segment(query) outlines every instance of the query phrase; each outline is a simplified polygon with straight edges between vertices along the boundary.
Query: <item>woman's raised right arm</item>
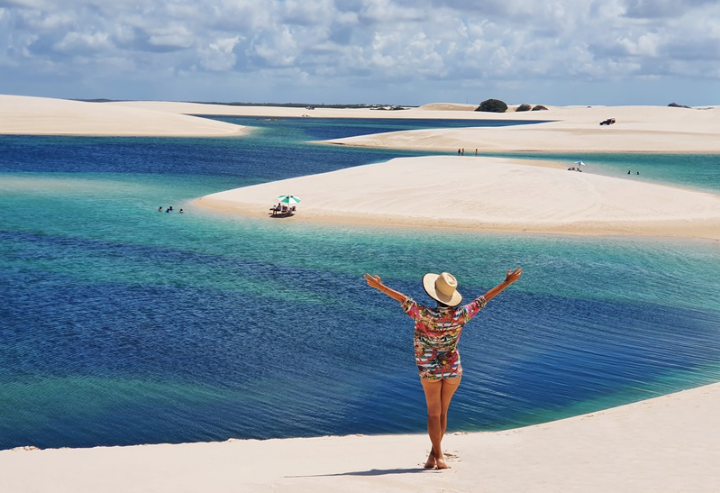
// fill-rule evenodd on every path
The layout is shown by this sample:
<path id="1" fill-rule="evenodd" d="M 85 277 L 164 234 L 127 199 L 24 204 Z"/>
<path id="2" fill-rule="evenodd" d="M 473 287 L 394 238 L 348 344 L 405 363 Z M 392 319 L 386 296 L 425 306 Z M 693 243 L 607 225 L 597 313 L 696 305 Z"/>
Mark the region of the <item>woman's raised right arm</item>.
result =
<path id="1" fill-rule="evenodd" d="M 371 275 L 366 273 L 364 277 L 368 285 L 373 288 L 378 290 L 384 294 L 402 303 L 407 299 L 406 295 L 384 285 L 381 280 L 379 276 L 375 275 Z"/>

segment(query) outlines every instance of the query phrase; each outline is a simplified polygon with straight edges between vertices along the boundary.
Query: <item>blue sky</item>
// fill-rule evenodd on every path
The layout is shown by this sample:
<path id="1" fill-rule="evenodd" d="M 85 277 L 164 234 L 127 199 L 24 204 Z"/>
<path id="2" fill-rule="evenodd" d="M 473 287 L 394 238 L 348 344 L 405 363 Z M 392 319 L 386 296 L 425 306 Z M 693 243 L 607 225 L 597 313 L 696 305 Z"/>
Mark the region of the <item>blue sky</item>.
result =
<path id="1" fill-rule="evenodd" d="M 491 97 L 511 103 L 552 104 L 720 104 L 720 0 L 709 0 L 245 0 L 0 0 L 0 93 L 67 98 L 149 99 L 233 102 L 379 103 L 417 105 L 432 102 L 477 103 Z"/>

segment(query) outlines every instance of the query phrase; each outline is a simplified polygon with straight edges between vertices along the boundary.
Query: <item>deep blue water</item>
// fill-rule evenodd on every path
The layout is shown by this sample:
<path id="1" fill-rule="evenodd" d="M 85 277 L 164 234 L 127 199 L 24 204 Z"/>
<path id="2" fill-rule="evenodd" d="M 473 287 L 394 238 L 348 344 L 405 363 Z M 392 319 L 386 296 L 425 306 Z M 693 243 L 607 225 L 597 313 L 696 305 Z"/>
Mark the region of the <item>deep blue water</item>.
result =
<path id="1" fill-rule="evenodd" d="M 419 281 L 425 271 L 451 270 L 459 279 L 466 298 L 480 294 L 502 280 L 508 267 L 524 266 L 523 278 L 493 301 L 466 329 L 460 345 L 466 375 L 451 407 L 450 430 L 494 430 L 556 419 L 720 380 L 720 249 L 716 242 L 635 238 L 595 238 L 365 229 L 347 226 L 324 227 L 237 218 L 194 209 L 191 199 L 214 192 L 259 182 L 333 170 L 417 153 L 322 146 L 305 142 L 387 129 L 387 121 L 243 120 L 259 128 L 250 137 L 213 139 L 0 137 L 0 450 L 23 445 L 70 447 L 339 434 L 423 432 L 425 425 L 424 400 L 413 361 L 412 324 L 395 302 L 364 286 L 363 272 L 379 273 L 388 284 L 427 303 Z M 718 191 L 717 156 L 625 156 L 589 162 L 591 171 L 612 175 L 628 164 L 644 170 L 639 177 Z M 157 207 L 171 205 L 187 214 L 157 213 Z"/>

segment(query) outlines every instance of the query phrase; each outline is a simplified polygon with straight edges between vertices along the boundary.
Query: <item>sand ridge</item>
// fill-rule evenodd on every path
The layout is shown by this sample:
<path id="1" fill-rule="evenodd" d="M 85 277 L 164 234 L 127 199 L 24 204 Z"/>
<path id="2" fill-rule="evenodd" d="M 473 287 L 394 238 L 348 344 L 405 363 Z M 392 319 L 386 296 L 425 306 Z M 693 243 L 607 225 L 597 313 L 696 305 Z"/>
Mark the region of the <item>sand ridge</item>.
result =
<path id="1" fill-rule="evenodd" d="M 170 493 L 203 491 L 222 492 L 330 493 L 339 491 L 405 493 L 421 491 L 438 492 L 548 493 L 565 492 L 592 493 L 717 493 L 720 480 L 717 458 L 720 454 L 720 383 L 536 426 L 499 432 L 451 433 L 445 439 L 450 471 L 423 471 L 422 462 L 430 447 L 427 435 L 318 437 L 274 440 L 233 440 L 225 442 L 74 449 L 0 451 L 0 491 L 7 493 L 51 491 L 59 493 L 124 492 L 141 491 Z"/>
<path id="2" fill-rule="evenodd" d="M 180 114 L 156 111 L 149 109 L 109 105 L 102 103 L 95 103 L 47 98 L 0 95 L 0 134 L 29 135 L 119 136 L 137 136 L 212 137 L 244 135 L 248 132 L 247 128 L 223 122 Z"/>
<path id="3" fill-rule="evenodd" d="M 393 226 L 430 227 L 519 232 L 612 235 L 688 236 L 720 240 L 720 195 L 681 189 L 637 181 L 634 177 L 616 178 L 566 170 L 565 166 L 545 167 L 507 158 L 443 156 L 413 158 L 400 158 L 384 163 L 355 167 L 317 175 L 294 178 L 217 193 L 195 200 L 196 205 L 258 217 L 265 216 L 277 195 L 291 193 L 302 198 L 297 215 L 289 220 Z"/>
<path id="4" fill-rule="evenodd" d="M 502 114 L 498 119 L 546 119 L 550 121 L 528 125 L 497 127 L 481 127 L 426 129 L 384 133 L 331 140 L 327 143 L 347 145 L 422 150 L 453 150 L 464 148 L 469 152 L 479 149 L 480 153 L 497 152 L 536 152 L 557 153 L 607 152 L 630 153 L 638 152 L 659 153 L 720 153 L 720 108 L 697 109 L 662 107 L 625 106 L 621 107 L 577 107 L 554 108 L 545 111 Z M 614 117 L 615 124 L 600 126 L 600 122 Z"/>

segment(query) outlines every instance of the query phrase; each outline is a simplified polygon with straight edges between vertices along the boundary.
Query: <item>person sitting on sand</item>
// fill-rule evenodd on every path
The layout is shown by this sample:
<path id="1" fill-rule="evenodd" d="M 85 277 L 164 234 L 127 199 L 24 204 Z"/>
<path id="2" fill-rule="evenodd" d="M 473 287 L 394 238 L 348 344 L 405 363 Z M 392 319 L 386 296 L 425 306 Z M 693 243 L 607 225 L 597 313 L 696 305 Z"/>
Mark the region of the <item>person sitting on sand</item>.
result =
<path id="1" fill-rule="evenodd" d="M 517 281 L 522 273 L 522 269 L 508 270 L 504 281 L 464 306 L 459 306 L 463 296 L 457 291 L 457 280 L 450 274 L 444 272 L 440 274 L 427 273 L 422 280 L 423 286 L 427 294 L 437 302 L 437 307 L 427 307 L 419 304 L 409 297 L 384 285 L 378 275 L 365 274 L 364 278 L 369 286 L 400 302 L 403 309 L 415 322 L 414 336 L 415 358 L 426 400 L 427 410 L 427 427 L 432 446 L 424 468 L 448 469 L 442 450 L 441 445 L 447 426 L 447 415 L 451 399 L 461 380 L 462 370 L 458 348 L 458 342 L 464 325 L 478 313 L 488 301 L 496 296 L 511 284 Z"/>

